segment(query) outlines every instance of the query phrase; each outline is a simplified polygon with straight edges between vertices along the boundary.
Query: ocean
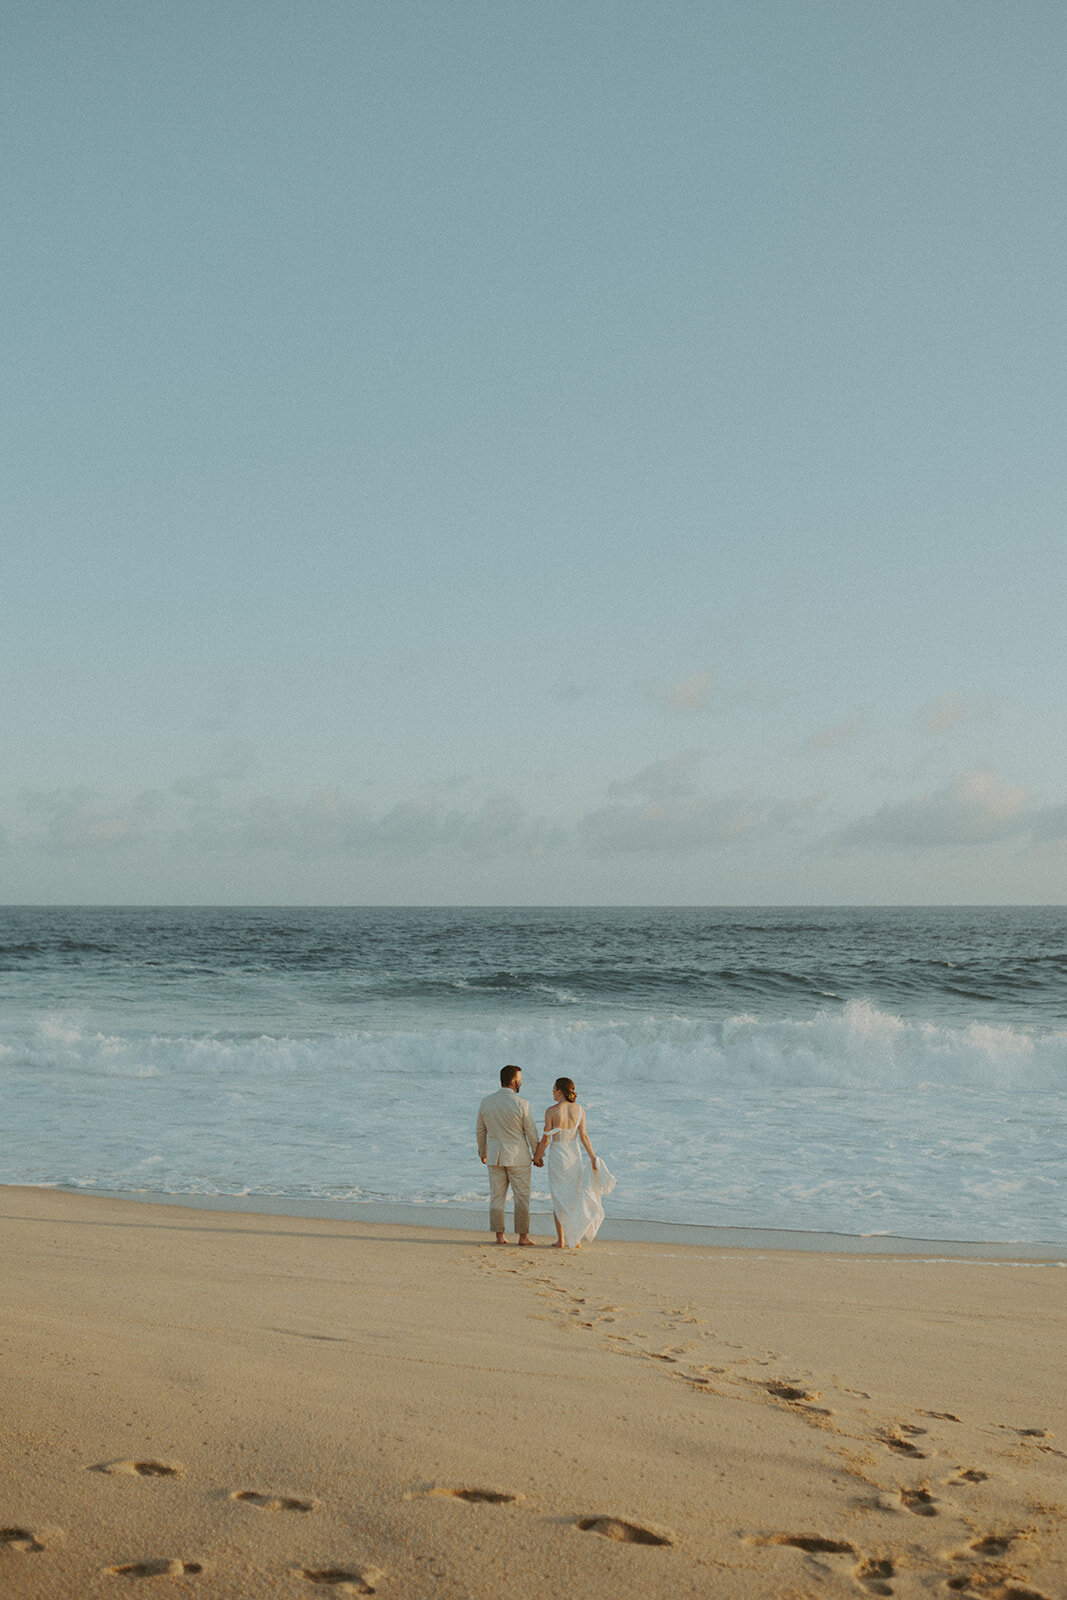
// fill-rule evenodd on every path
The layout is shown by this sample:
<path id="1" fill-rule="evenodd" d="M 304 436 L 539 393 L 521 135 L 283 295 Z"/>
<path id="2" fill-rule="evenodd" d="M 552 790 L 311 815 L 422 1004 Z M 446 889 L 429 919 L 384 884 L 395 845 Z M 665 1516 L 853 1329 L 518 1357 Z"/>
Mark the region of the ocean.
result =
<path id="1" fill-rule="evenodd" d="M 476 1108 L 506 1062 L 519 1063 L 535 1115 L 542 1118 L 558 1074 L 575 1079 L 593 1142 L 619 1180 L 609 1208 L 634 1220 L 959 1240 L 1067 1243 L 1064 1188 L 1067 1117 L 1067 913 L 1061 908 L 7 908 L 0 909 L 0 1182 L 104 1192 L 297 1199 L 326 1212 L 341 1200 L 467 1210 L 484 1205 L 486 1184 L 473 1139 Z M 535 1210 L 548 1211 L 544 1177 L 535 1171 Z"/>

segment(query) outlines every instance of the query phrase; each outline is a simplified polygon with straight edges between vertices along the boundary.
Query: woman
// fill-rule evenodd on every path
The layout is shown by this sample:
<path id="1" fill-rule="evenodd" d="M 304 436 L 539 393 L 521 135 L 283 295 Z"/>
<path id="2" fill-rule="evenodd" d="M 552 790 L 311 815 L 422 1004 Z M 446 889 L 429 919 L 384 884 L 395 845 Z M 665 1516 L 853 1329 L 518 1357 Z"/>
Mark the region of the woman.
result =
<path id="1" fill-rule="evenodd" d="M 546 1165 L 557 1235 L 556 1248 L 580 1248 L 583 1240 L 595 1237 L 603 1218 L 597 1160 L 587 1134 L 584 1108 L 576 1103 L 576 1090 L 572 1079 L 561 1077 L 556 1080 L 553 1089 L 554 1105 L 546 1110 L 543 1135 L 535 1155 L 535 1162 L 543 1160 L 547 1149 Z M 583 1182 L 583 1167 L 579 1142 L 589 1156 L 592 1171 Z"/>

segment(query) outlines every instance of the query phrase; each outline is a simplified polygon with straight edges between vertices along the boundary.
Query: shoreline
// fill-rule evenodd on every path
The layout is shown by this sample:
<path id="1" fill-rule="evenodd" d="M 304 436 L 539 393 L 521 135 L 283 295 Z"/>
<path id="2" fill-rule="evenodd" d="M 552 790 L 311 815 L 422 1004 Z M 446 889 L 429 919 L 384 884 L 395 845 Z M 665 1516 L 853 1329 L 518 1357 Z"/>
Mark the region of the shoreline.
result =
<path id="1" fill-rule="evenodd" d="M 716 1250 L 733 1249 L 814 1254 L 936 1258 L 946 1260 L 1067 1264 L 1067 1242 L 959 1240 L 889 1234 L 851 1234 L 830 1231 L 674 1223 L 607 1215 L 598 1235 L 598 1241 L 674 1245 Z M 279 1195 L 180 1194 L 157 1191 L 111 1191 L 45 1184 L 23 1185 L 0 1185 L 0 1193 L 14 1189 L 214 1212 L 309 1220 L 362 1222 L 377 1225 L 484 1235 L 488 1232 L 488 1196 L 484 1207 L 380 1201 L 350 1201 Z M 552 1234 L 551 1212 L 531 1211 L 533 1234 Z"/>

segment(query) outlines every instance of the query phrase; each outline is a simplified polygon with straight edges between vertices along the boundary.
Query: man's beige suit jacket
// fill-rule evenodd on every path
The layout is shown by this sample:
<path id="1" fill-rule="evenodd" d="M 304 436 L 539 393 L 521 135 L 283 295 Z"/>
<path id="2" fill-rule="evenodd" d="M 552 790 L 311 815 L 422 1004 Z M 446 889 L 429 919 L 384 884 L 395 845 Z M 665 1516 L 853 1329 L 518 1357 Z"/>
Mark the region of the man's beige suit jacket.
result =
<path id="1" fill-rule="evenodd" d="M 479 1155 L 485 1159 L 488 1165 L 515 1166 L 528 1165 L 538 1143 L 537 1129 L 532 1117 L 529 1102 L 508 1088 L 502 1088 L 483 1099 L 479 1108 L 476 1129 Z"/>

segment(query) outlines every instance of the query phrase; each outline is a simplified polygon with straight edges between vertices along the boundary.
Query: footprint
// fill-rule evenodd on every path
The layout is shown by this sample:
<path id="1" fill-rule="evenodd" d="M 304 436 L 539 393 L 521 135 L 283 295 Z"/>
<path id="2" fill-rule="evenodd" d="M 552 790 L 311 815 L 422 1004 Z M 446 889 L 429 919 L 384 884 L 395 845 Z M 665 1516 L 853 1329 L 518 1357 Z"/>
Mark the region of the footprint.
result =
<path id="1" fill-rule="evenodd" d="M 354 1594 L 365 1595 L 374 1594 L 385 1575 L 379 1568 L 332 1567 L 323 1569 L 309 1568 L 297 1569 L 299 1575 L 313 1584 L 332 1587 L 342 1594 Z"/>
<path id="2" fill-rule="evenodd" d="M 146 1461 L 128 1460 L 124 1459 L 101 1463 L 89 1469 L 110 1474 L 151 1477 L 161 1477 L 180 1476 L 184 1469 L 180 1463 L 151 1460 Z"/>
<path id="3" fill-rule="evenodd" d="M 179 1576 L 200 1574 L 203 1570 L 202 1564 L 174 1559 L 163 1558 L 113 1566 L 103 1569 L 105 1574 L 141 1578 L 164 1576 Z"/>
<path id="4" fill-rule="evenodd" d="M 915 1459 L 926 1459 L 925 1453 L 921 1451 L 910 1441 L 894 1435 L 887 1434 L 880 1436 L 880 1442 L 894 1452 Z"/>
<path id="5" fill-rule="evenodd" d="M 857 1553 L 852 1545 L 847 1542 L 814 1535 L 794 1535 L 781 1534 L 753 1537 L 747 1542 L 763 1546 L 784 1546 L 796 1548 L 806 1553 L 847 1554 L 853 1555 Z"/>
<path id="6" fill-rule="evenodd" d="M 927 1435 L 928 1430 L 917 1426 L 905 1423 L 900 1423 L 898 1431 L 911 1437 Z"/>
<path id="7" fill-rule="evenodd" d="M 1002 1431 L 1014 1434 L 1026 1444 L 1033 1444 L 1035 1448 L 1043 1452 L 1052 1454 L 1067 1460 L 1067 1452 L 1058 1449 L 1047 1441 L 1051 1441 L 1055 1436 L 1051 1429 L 1037 1427 L 1027 1428 L 1012 1427 L 998 1423 L 997 1427 Z"/>
<path id="8" fill-rule="evenodd" d="M 237 1491 L 230 1496 L 231 1500 L 254 1505 L 265 1510 L 276 1511 L 282 1510 L 306 1513 L 314 1510 L 317 1503 L 314 1499 L 306 1500 L 280 1496 L 274 1497 L 254 1491 Z"/>
<path id="9" fill-rule="evenodd" d="M 990 1534 L 970 1544 L 969 1551 L 984 1557 L 999 1556 L 1007 1552 L 1012 1543 L 1020 1536 L 1018 1532 L 1014 1531 L 1003 1535 Z"/>
<path id="10" fill-rule="evenodd" d="M 958 1423 L 962 1420 L 954 1414 L 946 1412 L 921 1410 L 917 1413 L 926 1417 Z"/>
<path id="11" fill-rule="evenodd" d="M 828 1428 L 829 1424 L 817 1419 L 829 1418 L 835 1415 L 830 1408 L 810 1402 L 822 1398 L 818 1391 L 810 1392 L 778 1381 L 770 1382 L 755 1380 L 734 1370 L 703 1366 L 698 1371 L 723 1373 L 733 1388 L 743 1384 L 766 1390 L 772 1399 L 778 1401 L 794 1416 L 810 1420 L 816 1426 Z"/>
<path id="12" fill-rule="evenodd" d="M 893 1562 L 888 1558 L 870 1557 L 862 1560 L 854 1570 L 854 1577 L 871 1593 L 877 1595 L 890 1595 L 894 1592 L 888 1580 L 896 1574 Z"/>
<path id="13" fill-rule="evenodd" d="M 979 1469 L 957 1469 L 957 1476 L 949 1481 L 953 1486 L 965 1483 L 978 1483 L 988 1481 L 990 1474 Z"/>
<path id="14" fill-rule="evenodd" d="M 24 1553 L 41 1552 L 45 1550 L 45 1544 L 38 1539 L 32 1530 L 16 1527 L 0 1528 L 0 1548 L 6 1548 L 16 1550 Z"/>
<path id="15" fill-rule="evenodd" d="M 1009 1577 L 1003 1583 L 996 1581 L 1001 1574 L 995 1574 L 988 1578 L 985 1574 L 953 1576 L 947 1580 L 945 1586 L 950 1591 L 967 1594 L 977 1598 L 980 1593 L 982 1600 L 1050 1600 L 1047 1595 L 1030 1587 L 1021 1581 Z M 996 1587 L 989 1588 L 990 1581 L 996 1583 Z"/>
<path id="16" fill-rule="evenodd" d="M 429 1498 L 454 1498 L 470 1503 L 481 1503 L 498 1505 L 515 1503 L 525 1497 L 519 1494 L 484 1488 L 466 1488 L 433 1487 L 422 1492 L 423 1496 Z"/>
<path id="17" fill-rule="evenodd" d="M 576 1526 L 583 1531 L 592 1531 L 610 1540 L 656 1546 L 666 1546 L 674 1544 L 673 1538 L 665 1532 L 612 1517 L 598 1516 L 578 1519 Z"/>
<path id="18" fill-rule="evenodd" d="M 900 1493 L 900 1501 L 905 1508 L 917 1515 L 927 1517 L 937 1516 L 936 1505 L 926 1486 L 920 1486 L 912 1488 L 901 1488 Z"/>
<path id="19" fill-rule="evenodd" d="M 772 1380 L 765 1382 L 761 1385 L 774 1397 L 790 1403 L 797 1402 L 813 1402 L 823 1398 L 818 1391 L 810 1392 L 794 1386 L 783 1380 Z"/>

